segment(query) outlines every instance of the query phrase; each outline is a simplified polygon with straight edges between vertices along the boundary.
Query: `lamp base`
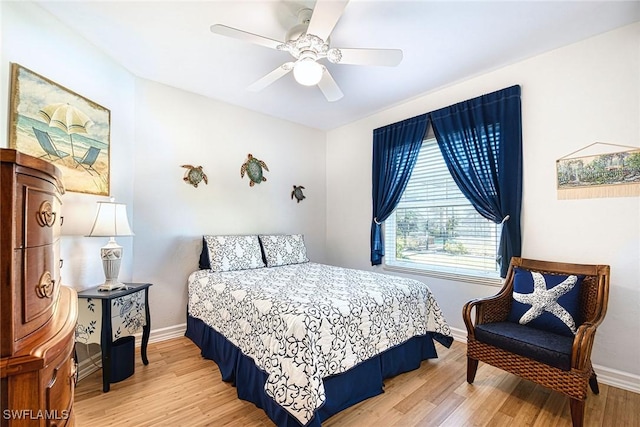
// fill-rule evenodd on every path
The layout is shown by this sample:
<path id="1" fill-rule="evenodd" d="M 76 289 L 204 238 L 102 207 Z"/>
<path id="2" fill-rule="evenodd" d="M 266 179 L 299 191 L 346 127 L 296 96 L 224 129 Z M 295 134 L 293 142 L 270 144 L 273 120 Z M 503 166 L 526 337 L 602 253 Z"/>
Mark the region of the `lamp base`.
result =
<path id="1" fill-rule="evenodd" d="M 122 283 L 118 281 L 118 275 L 120 267 L 122 255 L 122 247 L 116 243 L 112 236 L 107 244 L 101 248 L 101 255 L 105 277 L 105 282 L 97 288 L 100 291 L 110 291 L 122 289 L 126 289 L 126 286 Z"/>
<path id="2" fill-rule="evenodd" d="M 127 286 L 123 283 L 114 282 L 110 283 L 105 282 L 104 284 L 98 286 L 98 291 L 105 292 L 124 289 L 127 289 Z"/>

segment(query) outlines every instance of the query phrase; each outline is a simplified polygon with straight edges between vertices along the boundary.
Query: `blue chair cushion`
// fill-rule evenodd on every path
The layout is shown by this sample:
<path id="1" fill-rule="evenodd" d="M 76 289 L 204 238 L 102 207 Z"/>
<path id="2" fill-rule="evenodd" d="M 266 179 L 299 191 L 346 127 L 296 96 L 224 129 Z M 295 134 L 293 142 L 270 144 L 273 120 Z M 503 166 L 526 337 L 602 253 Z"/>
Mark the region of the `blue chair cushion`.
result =
<path id="1" fill-rule="evenodd" d="M 497 322 L 495 323 L 480 324 L 475 326 L 475 336 L 476 340 L 557 368 L 566 371 L 571 370 L 571 352 L 574 338 L 566 336 L 511 322 Z"/>
<path id="2" fill-rule="evenodd" d="M 581 321 L 579 317 L 579 305 L 580 287 L 584 276 L 552 274 L 543 274 L 522 269 L 516 267 L 513 285 L 513 299 L 511 309 L 508 317 L 509 321 L 568 336 L 573 337 Z"/>

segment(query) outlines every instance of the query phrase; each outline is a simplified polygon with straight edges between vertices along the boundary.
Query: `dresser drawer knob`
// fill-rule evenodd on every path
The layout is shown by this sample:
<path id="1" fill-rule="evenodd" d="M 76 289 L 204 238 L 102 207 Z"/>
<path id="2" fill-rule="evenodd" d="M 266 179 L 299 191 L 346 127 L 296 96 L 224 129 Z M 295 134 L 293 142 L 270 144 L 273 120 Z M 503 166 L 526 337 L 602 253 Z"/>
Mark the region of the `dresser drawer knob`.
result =
<path id="1" fill-rule="evenodd" d="M 51 227 L 55 224 L 56 216 L 56 212 L 54 212 L 51 203 L 47 200 L 42 202 L 36 215 L 37 220 L 38 224 L 42 227 Z"/>
<path id="2" fill-rule="evenodd" d="M 36 286 L 36 293 L 39 298 L 49 298 L 53 293 L 54 288 L 55 284 L 55 280 L 51 276 L 50 272 L 46 271 L 42 274 L 39 282 Z"/>

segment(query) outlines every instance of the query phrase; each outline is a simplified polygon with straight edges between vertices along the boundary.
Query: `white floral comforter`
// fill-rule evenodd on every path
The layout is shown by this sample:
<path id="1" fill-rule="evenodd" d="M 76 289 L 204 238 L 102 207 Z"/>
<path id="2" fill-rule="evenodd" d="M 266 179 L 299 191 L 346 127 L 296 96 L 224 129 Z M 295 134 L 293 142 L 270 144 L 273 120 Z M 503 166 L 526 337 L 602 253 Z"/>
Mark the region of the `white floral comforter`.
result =
<path id="1" fill-rule="evenodd" d="M 365 271 L 349 269 L 313 263 L 304 263 L 286 266 L 227 272 L 197 271 L 189 275 L 189 315 L 202 320 L 223 335 L 268 374 L 265 392 L 304 425 L 313 417 L 314 413 L 325 401 L 322 378 L 344 372 L 361 362 L 411 338 L 431 332 L 451 337 L 451 332 L 432 293 L 426 285 L 419 281 Z"/>

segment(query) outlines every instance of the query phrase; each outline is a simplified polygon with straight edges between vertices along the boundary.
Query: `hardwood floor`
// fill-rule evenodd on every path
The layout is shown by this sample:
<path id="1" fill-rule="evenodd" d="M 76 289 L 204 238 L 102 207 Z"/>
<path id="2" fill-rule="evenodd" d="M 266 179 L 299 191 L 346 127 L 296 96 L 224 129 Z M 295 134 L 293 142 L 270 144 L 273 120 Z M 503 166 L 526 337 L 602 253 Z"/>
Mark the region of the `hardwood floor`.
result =
<path id="1" fill-rule="evenodd" d="M 466 383 L 466 344 L 455 342 L 449 350 L 437 344 L 440 358 L 423 362 L 420 369 L 386 380 L 385 393 L 360 403 L 335 415 L 323 423 L 323 427 L 398 426 L 571 426 L 568 398 L 481 363 L 473 386 Z M 263 411 L 252 404 L 238 399 L 235 388 L 221 381 L 216 363 L 200 358 L 198 349 L 188 338 L 179 338 L 148 345 L 149 366 L 144 366 L 136 353 L 136 371 L 132 377 L 112 385 L 110 393 L 102 393 L 101 370 L 78 382 L 75 398 L 76 425 L 80 427 L 203 426 L 274 426 Z M 640 427 L 640 395 L 600 384 L 600 395 L 588 394 L 584 426 L 615 426 Z"/>

